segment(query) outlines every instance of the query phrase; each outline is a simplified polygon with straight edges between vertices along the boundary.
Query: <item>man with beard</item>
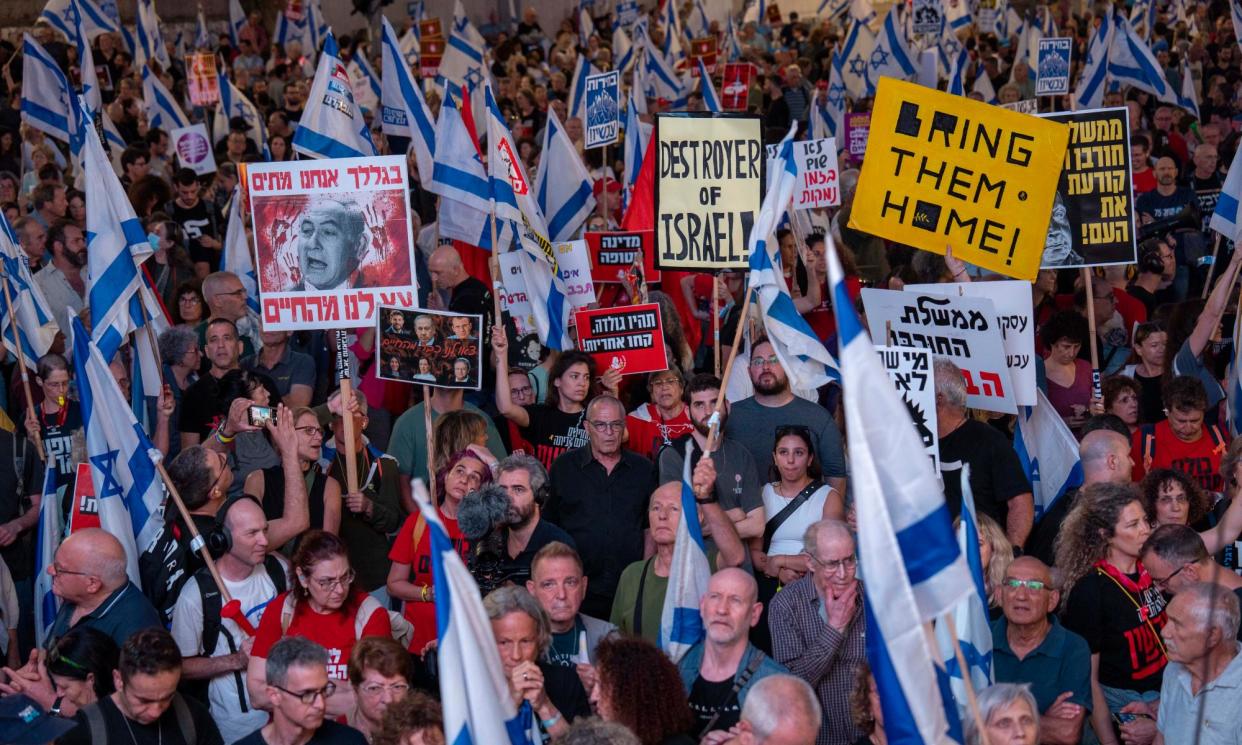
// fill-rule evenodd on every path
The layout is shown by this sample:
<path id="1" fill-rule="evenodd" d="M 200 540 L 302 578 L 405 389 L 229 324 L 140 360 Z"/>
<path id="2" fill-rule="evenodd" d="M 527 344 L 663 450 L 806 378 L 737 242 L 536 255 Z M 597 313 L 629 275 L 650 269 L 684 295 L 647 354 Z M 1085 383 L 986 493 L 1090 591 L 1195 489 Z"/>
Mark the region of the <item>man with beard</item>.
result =
<path id="1" fill-rule="evenodd" d="M 843 448 L 840 433 L 834 420 L 822 406 L 796 396 L 790 388 L 788 379 L 770 341 L 763 339 L 753 345 L 748 367 L 755 394 L 734 404 L 732 416 L 723 429 L 726 436 L 742 444 L 751 453 L 761 477 L 767 477 L 773 464 L 774 432 L 778 425 L 803 425 L 811 431 L 816 451 L 826 482 L 840 494 L 846 493 L 846 474 Z"/>
<path id="2" fill-rule="evenodd" d="M 1073 249 L 1072 232 L 1067 217 L 1067 210 L 1061 195 L 1057 193 L 1054 201 L 1041 265 L 1045 267 L 1066 266 L 1073 266 L 1082 263 L 1082 257 Z"/>
<path id="3" fill-rule="evenodd" d="M 547 497 L 548 489 L 548 474 L 538 460 L 528 454 L 513 454 L 499 462 L 496 471 L 498 484 L 507 491 L 510 502 L 508 525 L 504 531 L 506 535 L 506 552 L 509 562 L 505 573 L 518 585 L 530 578 L 532 559 L 547 543 L 558 542 L 574 547 L 574 541 L 565 531 L 541 517 L 541 508 Z"/>
<path id="4" fill-rule="evenodd" d="M 1136 207 L 1144 222 L 1161 220 L 1176 216 L 1182 209 L 1191 204 L 1197 204 L 1197 197 L 1193 189 L 1178 184 L 1178 164 L 1172 157 L 1165 156 L 1158 159 L 1154 169 L 1156 188 L 1137 197 Z"/>
<path id="5" fill-rule="evenodd" d="M 48 232 L 47 241 L 52 251 L 52 262 L 34 275 L 34 281 L 38 284 L 54 313 L 56 322 L 62 330 L 67 332 L 72 317 L 80 313 L 89 303 L 82 269 L 87 265 L 87 248 L 83 229 L 66 219 L 54 222 Z"/>
<path id="6" fill-rule="evenodd" d="M 647 386 L 652 401 L 643 404 L 628 414 L 626 422 L 629 435 L 626 447 L 648 458 L 654 458 L 658 451 L 673 440 L 689 433 L 693 428 L 683 400 L 685 381 L 680 369 L 675 368 L 653 372 L 649 376 Z"/>

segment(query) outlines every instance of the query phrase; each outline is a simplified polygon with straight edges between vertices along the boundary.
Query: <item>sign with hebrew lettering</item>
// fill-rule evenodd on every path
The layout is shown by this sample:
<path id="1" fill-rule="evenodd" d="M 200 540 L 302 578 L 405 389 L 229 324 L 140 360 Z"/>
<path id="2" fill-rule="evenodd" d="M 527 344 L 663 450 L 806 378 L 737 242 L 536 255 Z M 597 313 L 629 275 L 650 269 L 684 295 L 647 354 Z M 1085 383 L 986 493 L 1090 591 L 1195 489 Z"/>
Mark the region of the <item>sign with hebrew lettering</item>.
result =
<path id="1" fill-rule="evenodd" d="M 588 76 L 586 82 L 586 113 L 585 148 L 592 148 L 610 145 L 618 141 L 620 130 L 620 121 L 619 72 L 614 70 L 606 73 Z"/>
<path id="2" fill-rule="evenodd" d="M 763 189 L 764 157 L 761 118 L 743 115 L 679 114 L 659 114 L 653 136 L 656 150 L 656 264 L 659 268 L 706 271 L 748 267 L 750 233 L 760 208 Z"/>
<path id="3" fill-rule="evenodd" d="M 509 251 L 498 254 L 503 291 L 501 296 L 503 309 L 508 312 L 514 323 L 518 336 L 524 336 L 537 333 L 533 309 L 527 291 L 527 287 L 522 272 L 519 252 Z"/>
<path id="4" fill-rule="evenodd" d="M 1072 42 L 1071 37 L 1047 37 L 1038 40 L 1037 55 L 1036 84 L 1035 94 L 1039 96 L 1064 94 L 1069 92 L 1069 83 Z"/>
<path id="5" fill-rule="evenodd" d="M 384 380 L 419 383 L 437 387 L 480 390 L 483 348 L 479 338 L 484 318 L 480 315 L 466 315 L 421 309 L 380 307 L 377 323 L 375 371 L 378 377 Z"/>
<path id="6" fill-rule="evenodd" d="M 914 34 L 922 36 L 933 35 L 939 36 L 943 27 L 943 11 L 939 0 L 913 0 L 912 6 L 912 30 Z"/>
<path id="7" fill-rule="evenodd" d="M 373 325 L 379 305 L 413 307 L 417 299 L 408 195 L 409 182 L 405 156 L 398 156 L 256 163 L 246 168 L 246 183 L 250 200 L 261 316 L 266 330 L 352 328 Z"/>
<path id="8" fill-rule="evenodd" d="M 635 231 L 603 232 L 588 231 L 583 234 L 590 256 L 592 271 L 592 278 L 595 283 L 623 283 L 639 252 L 642 253 L 645 278 L 648 283 L 656 283 L 661 281 L 662 273 L 655 268 L 653 247 L 654 231 L 650 230 Z"/>
<path id="9" fill-rule="evenodd" d="M 840 205 L 840 190 L 836 143 L 835 138 L 830 137 L 817 140 L 807 140 L 794 142 L 794 156 L 798 171 L 797 185 L 792 198 L 792 209 L 805 209 Z"/>
<path id="10" fill-rule="evenodd" d="M 889 330 L 888 346 L 913 347 L 929 350 L 933 355 L 947 357 L 961 368 L 966 382 L 968 406 L 1003 413 L 1018 413 L 1003 345 L 1002 334 L 993 303 L 990 299 L 865 288 L 861 292 L 872 339 L 885 340 Z"/>
<path id="11" fill-rule="evenodd" d="M 926 453 L 932 460 L 935 469 L 939 472 L 939 443 L 935 399 L 935 383 L 932 365 L 932 354 L 928 350 L 896 346 L 876 346 L 875 350 L 896 390 L 903 400 L 924 446 Z"/>
<path id="12" fill-rule="evenodd" d="M 615 369 L 625 374 L 637 374 L 667 369 L 667 363 L 659 303 L 576 311 L 576 321 L 579 349 L 593 356 L 598 370 Z"/>
<path id="13" fill-rule="evenodd" d="M 587 246 L 583 239 L 569 242 L 553 244 L 556 252 L 557 269 L 565 285 L 567 298 L 573 307 L 581 307 L 596 301 L 596 295 L 592 278 L 592 268 Z"/>
<path id="14" fill-rule="evenodd" d="M 908 292 L 991 299 L 995 309 L 997 322 L 1001 330 L 1006 361 L 1010 374 L 1015 402 L 1019 406 L 1037 406 L 1036 386 L 1035 332 L 1030 284 L 1019 280 L 960 283 L 919 284 L 905 285 L 904 290 Z"/>
<path id="15" fill-rule="evenodd" d="M 1064 123 L 1069 127 L 1070 138 L 1049 223 L 1041 265 L 1045 268 L 1083 267 L 1135 263 L 1137 251 L 1127 108 L 1117 108 L 1046 114 L 1043 118 Z"/>
<path id="16" fill-rule="evenodd" d="M 955 258 L 1016 279 L 1033 280 L 1037 273 L 1068 139 L 1068 128 L 1061 124 L 1017 113 L 888 77 L 881 78 L 871 119 L 867 156 L 863 161 L 849 227 L 942 255 L 951 244 Z"/>

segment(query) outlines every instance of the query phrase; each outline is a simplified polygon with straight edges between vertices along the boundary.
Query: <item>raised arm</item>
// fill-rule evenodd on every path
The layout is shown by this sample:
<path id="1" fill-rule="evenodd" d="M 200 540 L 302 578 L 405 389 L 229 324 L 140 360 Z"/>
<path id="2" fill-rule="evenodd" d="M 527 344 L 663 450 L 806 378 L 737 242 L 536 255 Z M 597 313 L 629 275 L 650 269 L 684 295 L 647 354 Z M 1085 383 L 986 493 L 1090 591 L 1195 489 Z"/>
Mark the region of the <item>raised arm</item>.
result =
<path id="1" fill-rule="evenodd" d="M 281 546 L 301 534 L 309 528 L 308 500 L 305 482 L 297 452 L 297 435 L 291 410 L 281 404 L 277 410 L 275 421 L 267 424 L 268 433 L 280 456 L 284 480 L 284 507 L 281 517 L 269 522 L 268 535 L 270 545 Z M 339 497 L 338 493 L 338 517 L 339 513 Z"/>
<path id="2" fill-rule="evenodd" d="M 508 342 L 504 329 L 500 324 L 495 324 L 492 331 L 492 347 L 496 357 L 496 390 L 495 395 L 497 408 L 500 413 L 520 427 L 529 426 L 530 422 L 528 413 L 524 407 L 513 403 L 508 378 L 507 350 Z"/>
<path id="3" fill-rule="evenodd" d="M 1207 303 L 1188 339 L 1190 350 L 1195 357 L 1199 357 L 1210 341 L 1213 333 L 1219 324 L 1231 300 L 1233 286 L 1242 263 L 1242 250 L 1235 249 L 1231 255 L 1229 263 L 1209 295 Z M 1174 355 L 1179 350 L 1170 350 Z M 1242 233 L 1237 237 L 1242 240 Z"/>

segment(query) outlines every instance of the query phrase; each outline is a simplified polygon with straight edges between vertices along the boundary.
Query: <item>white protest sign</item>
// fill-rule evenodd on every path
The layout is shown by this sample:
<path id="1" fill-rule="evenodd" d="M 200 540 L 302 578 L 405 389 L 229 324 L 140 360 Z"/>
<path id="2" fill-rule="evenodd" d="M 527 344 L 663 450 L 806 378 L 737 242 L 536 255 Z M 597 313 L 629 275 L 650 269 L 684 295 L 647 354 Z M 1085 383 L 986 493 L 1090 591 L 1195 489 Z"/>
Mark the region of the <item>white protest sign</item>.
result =
<path id="1" fill-rule="evenodd" d="M 1019 280 L 1004 280 L 983 282 L 905 285 L 905 291 L 920 293 L 986 298 L 993 302 L 998 323 L 1002 331 L 1004 349 L 1013 387 L 1015 403 L 1020 406 L 1036 406 L 1036 386 L 1035 333 L 1030 283 Z"/>
<path id="2" fill-rule="evenodd" d="M 876 350 L 895 388 L 905 403 L 917 431 L 923 442 L 927 454 L 933 461 L 935 469 L 939 472 L 939 451 L 937 421 L 935 401 L 935 384 L 931 358 L 932 354 L 928 350 L 894 346 L 876 346 Z"/>
<path id="3" fill-rule="evenodd" d="M 174 151 L 181 166 L 192 170 L 199 176 L 216 172 L 217 168 L 211 143 L 204 123 L 198 123 L 187 127 L 172 129 L 170 135 Z"/>
<path id="4" fill-rule="evenodd" d="M 885 340 L 888 327 L 892 330 L 891 345 L 923 348 L 951 360 L 961 368 L 966 382 L 968 407 L 1004 413 L 1017 413 L 1009 371 L 1007 366 L 1001 331 L 993 302 L 987 298 L 947 297 L 941 295 L 866 288 L 861 292 L 872 339 Z"/>
<path id="5" fill-rule="evenodd" d="M 503 296 L 505 307 L 514 321 L 519 337 L 536 331 L 532 306 L 530 302 L 525 281 L 522 275 L 519 253 L 515 251 L 499 253 L 500 273 L 504 291 Z"/>
<path id="6" fill-rule="evenodd" d="M 817 140 L 794 142 L 794 155 L 798 171 L 798 185 L 793 197 L 793 209 L 804 209 L 840 205 L 839 174 L 835 138 L 830 137 Z"/>
<path id="7" fill-rule="evenodd" d="M 557 269 L 565 284 L 568 299 L 573 307 L 583 307 L 595 301 L 596 296 L 593 284 L 589 251 L 585 240 L 578 240 L 555 244 Z"/>

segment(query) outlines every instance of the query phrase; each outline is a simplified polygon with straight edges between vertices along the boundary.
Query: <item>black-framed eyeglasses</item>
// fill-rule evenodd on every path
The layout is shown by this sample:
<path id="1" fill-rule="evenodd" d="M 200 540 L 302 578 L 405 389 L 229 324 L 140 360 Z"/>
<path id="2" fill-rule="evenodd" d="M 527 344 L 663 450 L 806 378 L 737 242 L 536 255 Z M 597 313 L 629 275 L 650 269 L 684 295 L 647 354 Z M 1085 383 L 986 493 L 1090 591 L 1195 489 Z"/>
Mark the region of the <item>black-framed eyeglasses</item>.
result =
<path id="1" fill-rule="evenodd" d="M 1173 572 L 1167 577 L 1159 579 L 1152 577 L 1153 583 L 1158 587 L 1162 589 L 1166 589 L 1169 582 L 1171 581 L 1186 568 L 1191 565 L 1187 562 Z"/>
<path id="2" fill-rule="evenodd" d="M 624 428 L 625 424 L 624 420 L 610 421 L 591 420 L 589 422 L 593 428 L 602 432 L 619 432 Z"/>
<path id="3" fill-rule="evenodd" d="M 332 682 L 328 682 L 323 688 L 299 692 L 292 691 L 278 685 L 273 685 L 273 687 L 283 692 L 300 700 L 303 705 L 310 705 L 314 703 L 315 699 L 321 696 L 326 700 L 334 695 L 337 685 Z"/>
<path id="4" fill-rule="evenodd" d="M 855 569 L 857 565 L 857 557 L 853 554 L 840 559 L 830 560 L 821 560 L 813 554 L 809 552 L 804 552 L 810 562 L 827 574 L 831 575 L 839 573 L 843 570 L 847 573 Z"/>

